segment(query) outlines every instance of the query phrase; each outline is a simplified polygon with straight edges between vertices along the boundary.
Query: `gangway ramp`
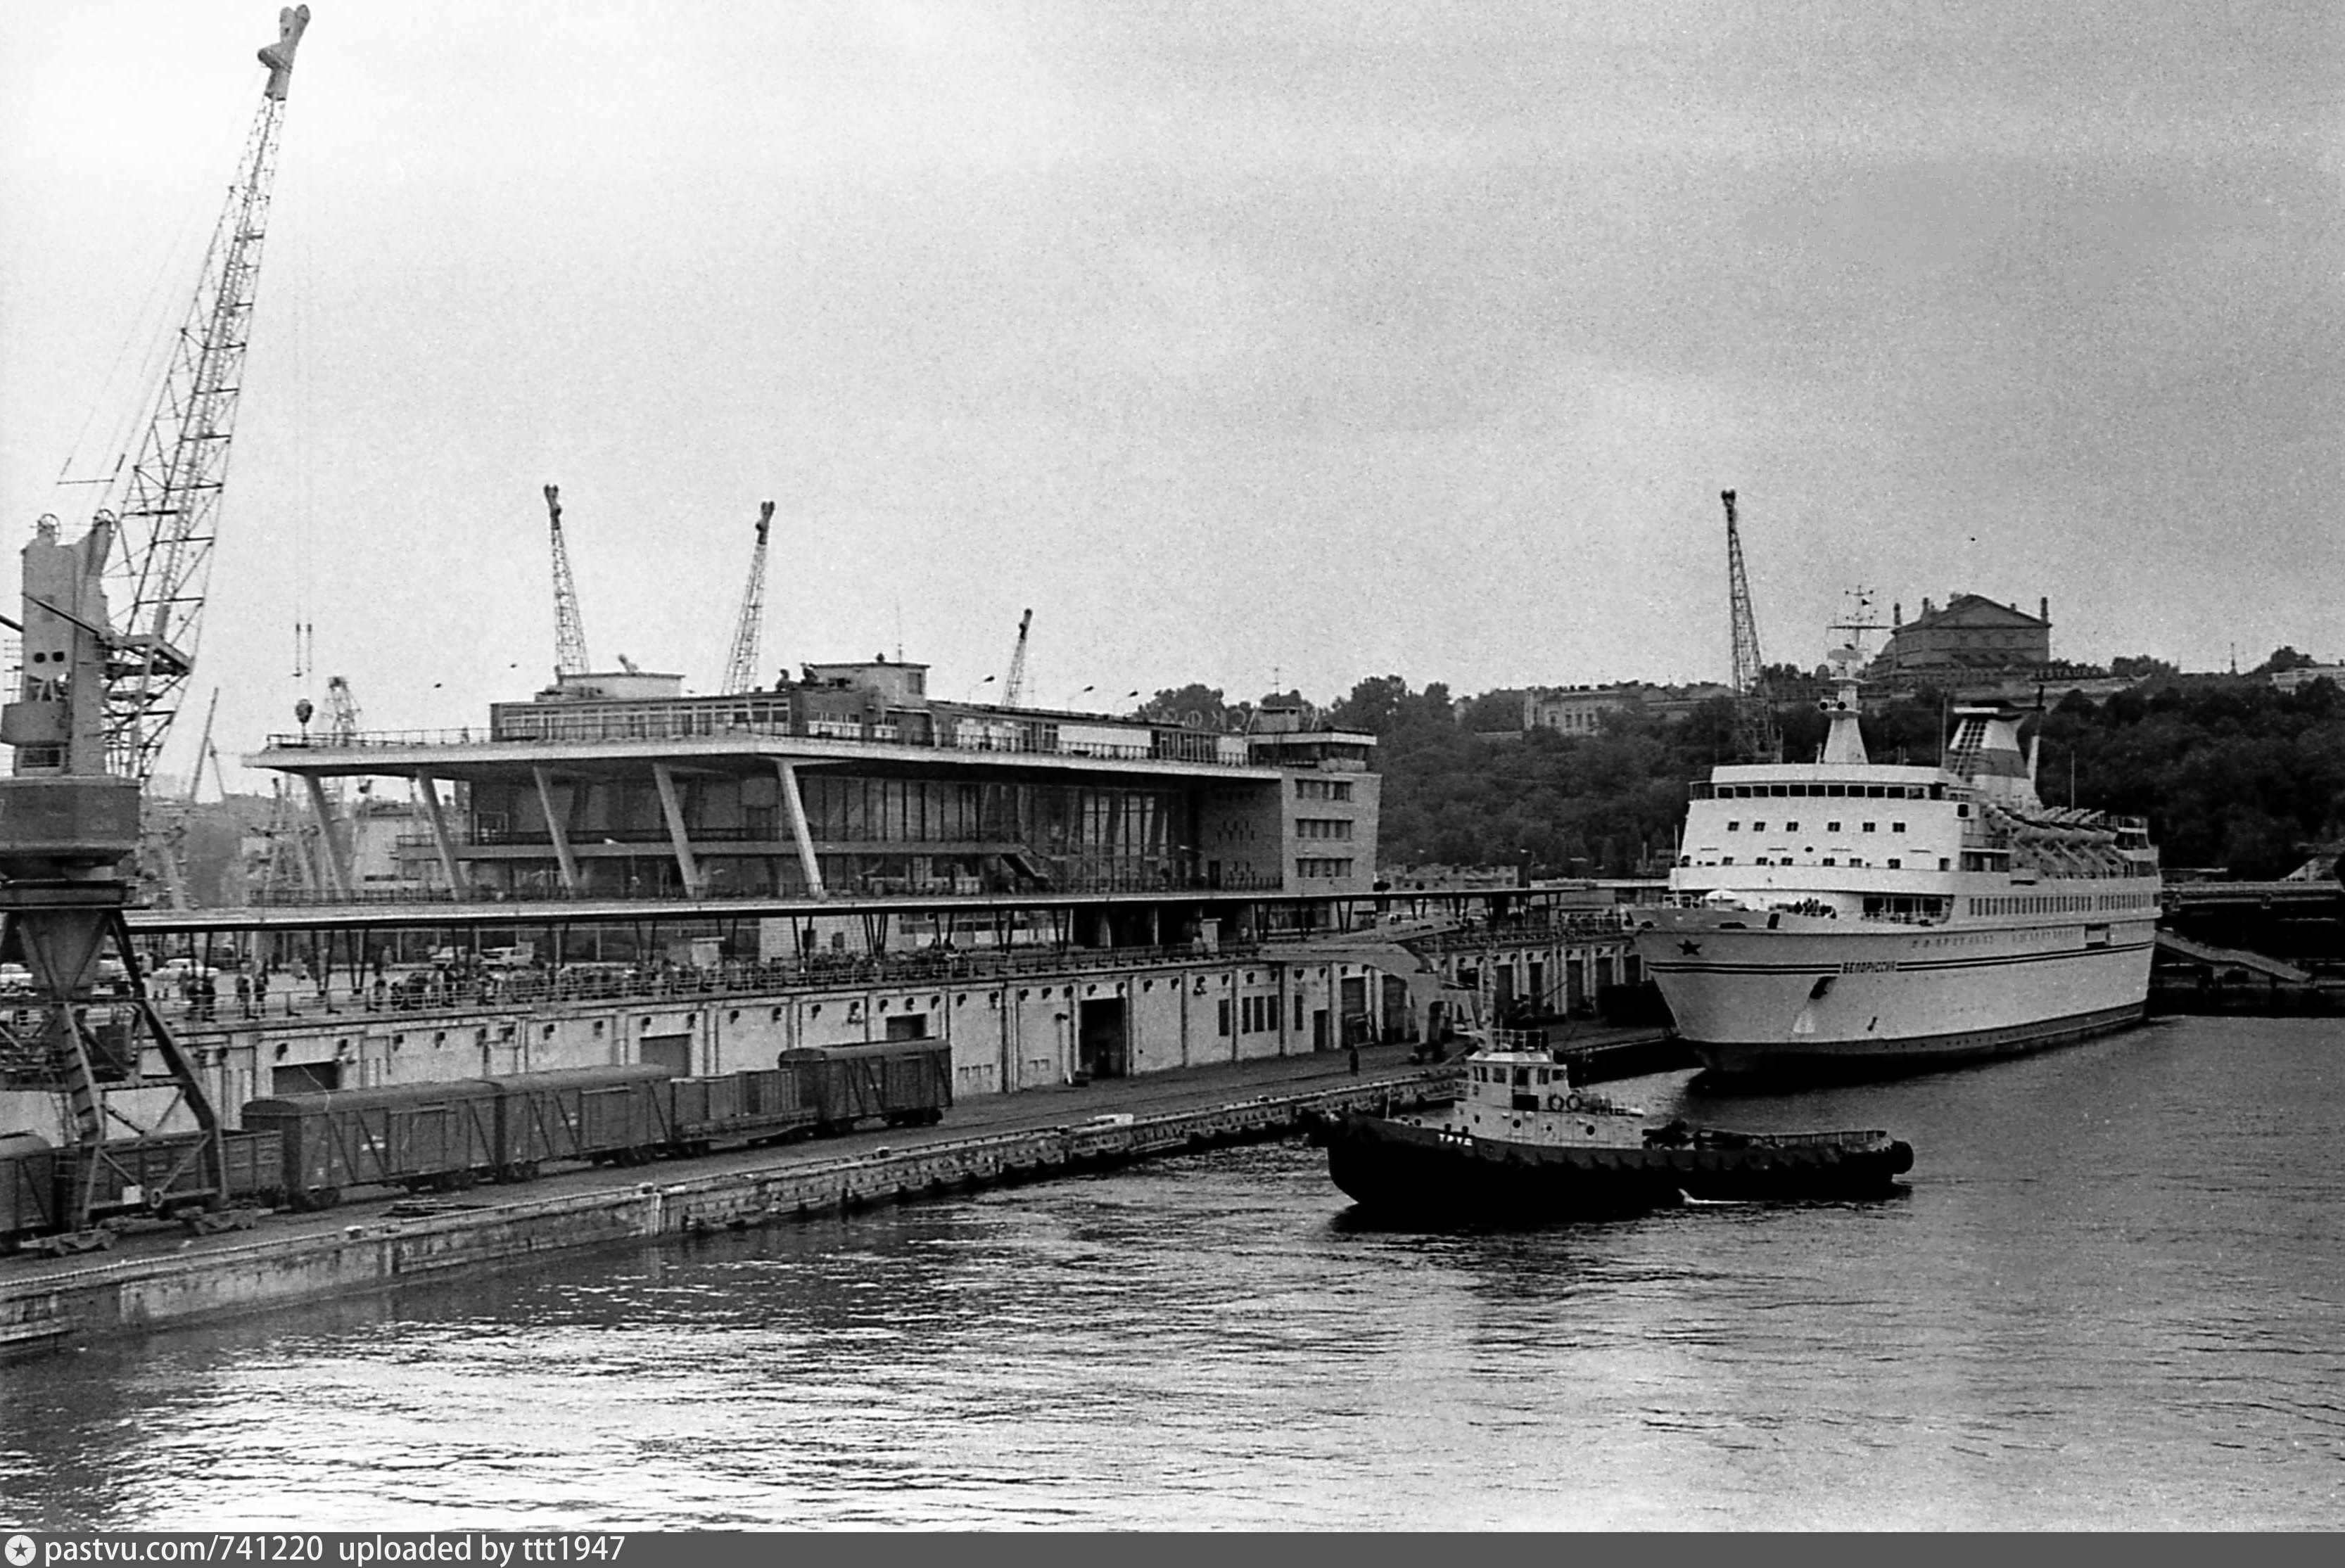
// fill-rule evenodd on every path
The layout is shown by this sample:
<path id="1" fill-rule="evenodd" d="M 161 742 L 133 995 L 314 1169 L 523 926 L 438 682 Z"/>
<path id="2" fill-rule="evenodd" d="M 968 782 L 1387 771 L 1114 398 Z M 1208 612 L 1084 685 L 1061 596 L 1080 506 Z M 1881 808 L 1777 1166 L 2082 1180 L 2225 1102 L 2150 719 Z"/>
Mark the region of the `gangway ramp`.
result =
<path id="1" fill-rule="evenodd" d="M 2156 942 L 2158 954 L 2209 965 L 2247 970 L 2285 983 L 2306 984 L 2312 980 L 2309 973 L 2288 963 L 2249 950 L 2221 947 L 2199 942 L 2163 929 L 2157 934 Z"/>

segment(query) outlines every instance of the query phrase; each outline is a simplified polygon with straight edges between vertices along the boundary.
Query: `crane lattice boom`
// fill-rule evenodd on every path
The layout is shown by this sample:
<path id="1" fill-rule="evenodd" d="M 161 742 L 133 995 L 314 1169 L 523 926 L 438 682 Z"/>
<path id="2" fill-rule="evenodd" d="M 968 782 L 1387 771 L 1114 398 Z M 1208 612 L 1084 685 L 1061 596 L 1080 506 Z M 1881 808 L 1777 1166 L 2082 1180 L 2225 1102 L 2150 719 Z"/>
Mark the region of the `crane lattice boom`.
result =
<path id="1" fill-rule="evenodd" d="M 1736 693 L 1738 750 L 1745 757 L 1780 761 L 1780 744 L 1753 613 L 1736 515 L 1736 492 L 1721 491 L 1726 514 L 1733 683 Z"/>
<path id="2" fill-rule="evenodd" d="M 350 688 L 345 677 L 338 675 L 330 678 L 327 689 L 329 723 L 328 730 L 330 744 L 346 745 L 354 743 L 360 730 L 360 714 Z"/>
<path id="3" fill-rule="evenodd" d="M 1004 684 L 1003 706 L 1017 706 L 1022 694 L 1027 674 L 1029 638 L 1032 612 L 1029 607 L 1022 614 L 1012 658 Z"/>
<path id="4" fill-rule="evenodd" d="M 727 662 L 725 683 L 720 691 L 726 694 L 755 690 L 759 676 L 760 642 L 765 610 L 765 586 L 769 528 L 776 503 L 769 501 L 763 502 L 756 527 L 756 544 Z"/>
<path id="5" fill-rule="evenodd" d="M 310 12 L 305 5 L 281 10 L 279 40 L 258 53 L 270 73 L 188 315 L 179 329 L 117 515 L 119 544 L 107 572 L 111 598 L 127 607 L 108 660 L 105 726 L 110 771 L 147 781 L 182 702 L 197 653 L 234 420 L 238 409 L 290 70 Z"/>
<path id="6" fill-rule="evenodd" d="M 549 483 L 543 488 L 549 516 L 553 592 L 556 621 L 556 678 L 587 674 L 589 664 L 574 583 L 572 574 L 563 527 L 558 487 Z"/>
<path id="7" fill-rule="evenodd" d="M 194 762 L 190 768 L 188 786 L 185 797 L 187 803 L 192 804 L 197 801 L 202 780 L 202 770 L 208 759 L 212 762 L 216 777 L 218 774 L 216 752 L 211 742 L 220 690 L 215 687 L 207 709 Z M 220 794 L 225 801 L 227 793 L 223 784 Z"/>

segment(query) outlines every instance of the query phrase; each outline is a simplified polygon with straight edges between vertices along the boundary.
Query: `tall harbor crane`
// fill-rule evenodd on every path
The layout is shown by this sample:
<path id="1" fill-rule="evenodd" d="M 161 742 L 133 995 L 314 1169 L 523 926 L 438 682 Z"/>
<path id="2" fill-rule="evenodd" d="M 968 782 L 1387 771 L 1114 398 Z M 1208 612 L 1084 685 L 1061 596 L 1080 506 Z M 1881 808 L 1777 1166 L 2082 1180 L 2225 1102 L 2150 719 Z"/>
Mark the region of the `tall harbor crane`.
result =
<path id="1" fill-rule="evenodd" d="M 303 5 L 280 10 L 279 41 L 258 53 L 269 74 L 227 203 L 208 249 L 198 292 L 177 335 L 116 512 L 116 549 L 106 572 L 109 595 L 125 607 L 121 631 L 112 636 L 105 668 L 107 756 L 114 773 L 143 782 L 151 775 L 185 693 L 198 651 L 234 421 L 238 411 L 289 76 L 310 10 Z"/>
<path id="2" fill-rule="evenodd" d="M 736 693 L 754 690 L 758 683 L 761 633 L 765 612 L 765 588 L 769 530 L 776 502 L 763 501 L 756 526 L 756 543 L 727 662 L 722 693 Z"/>
<path id="3" fill-rule="evenodd" d="M 1012 657 L 1003 687 L 1002 705 L 1009 708 L 1018 705 L 1025 686 L 1028 666 L 1028 654 L 1030 623 L 1033 612 L 1028 607 L 1021 617 Z"/>
<path id="4" fill-rule="evenodd" d="M 67 542 L 55 516 L 41 517 L 22 553 L 23 676 L 16 697 L 0 708 L 0 741 L 15 748 L 14 772 L 0 783 L 0 950 L 21 954 L 31 975 L 30 997 L 0 1022 L 0 1087 L 54 1093 L 63 1138 L 52 1240 L 67 1249 L 111 1245 L 110 1213 L 180 1211 L 211 1223 L 233 1223 L 213 1082 L 167 1026 L 145 981 L 125 914 L 131 888 L 124 867 L 140 845 L 141 796 L 192 671 L 282 114 L 293 58 L 310 14 L 301 6 L 280 11 L 279 40 L 258 53 L 268 71 L 262 104 L 192 309 L 178 337 L 119 511 L 101 506 L 83 537 Z M 111 586 L 127 607 L 119 632 L 110 614 Z"/>
<path id="5" fill-rule="evenodd" d="M 360 713 L 347 678 L 339 675 L 329 678 L 327 692 L 329 744 L 346 746 L 353 743 L 360 730 Z"/>
<path id="6" fill-rule="evenodd" d="M 200 789 L 204 765 L 209 758 L 217 778 L 219 769 L 211 739 L 220 692 L 215 687 L 207 711 L 195 757 L 183 794 L 168 801 L 150 794 L 146 806 L 156 817 L 146 824 L 146 835 L 160 863 L 164 896 L 169 908 L 186 909 L 193 906 L 188 888 L 182 855 L 194 807 Z M 227 794 L 223 782 L 220 792 L 224 801 Z"/>
<path id="7" fill-rule="evenodd" d="M 1780 761 L 1781 743 L 1757 632 L 1736 515 L 1736 491 L 1721 491 L 1725 511 L 1730 587 L 1730 612 L 1736 713 L 1736 744 L 1739 756 L 1752 760 Z"/>
<path id="8" fill-rule="evenodd" d="M 556 678 L 587 674 L 589 664 L 576 592 L 571 570 L 563 527 L 558 486 L 549 483 L 543 488 L 549 518 L 553 592 L 556 623 Z"/>

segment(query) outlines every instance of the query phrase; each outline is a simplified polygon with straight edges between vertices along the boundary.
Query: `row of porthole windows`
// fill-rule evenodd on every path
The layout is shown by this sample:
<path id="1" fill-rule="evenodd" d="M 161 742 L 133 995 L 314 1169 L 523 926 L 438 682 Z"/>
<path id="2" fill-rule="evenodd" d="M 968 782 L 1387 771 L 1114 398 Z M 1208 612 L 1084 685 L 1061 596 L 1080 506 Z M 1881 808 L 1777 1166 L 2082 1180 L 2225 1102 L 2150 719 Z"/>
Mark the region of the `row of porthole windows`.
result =
<path id="1" fill-rule="evenodd" d="M 1797 833 L 1802 829 L 1799 821 L 1785 821 L 1781 829 L 1786 833 Z M 1841 833 L 1843 824 L 1839 821 L 1826 821 L 1824 831 L 1828 833 Z M 1768 823 L 1755 819 L 1751 824 L 1751 831 L 1756 833 L 1768 831 Z M 1891 830 L 1894 835 L 1906 833 L 1906 824 L 1901 821 L 1893 821 Z M 1861 832 L 1874 833 L 1877 829 L 1877 823 L 1868 821 L 1862 824 Z M 1728 832 L 1741 831 L 1740 820 L 1730 820 L 1725 825 Z"/>

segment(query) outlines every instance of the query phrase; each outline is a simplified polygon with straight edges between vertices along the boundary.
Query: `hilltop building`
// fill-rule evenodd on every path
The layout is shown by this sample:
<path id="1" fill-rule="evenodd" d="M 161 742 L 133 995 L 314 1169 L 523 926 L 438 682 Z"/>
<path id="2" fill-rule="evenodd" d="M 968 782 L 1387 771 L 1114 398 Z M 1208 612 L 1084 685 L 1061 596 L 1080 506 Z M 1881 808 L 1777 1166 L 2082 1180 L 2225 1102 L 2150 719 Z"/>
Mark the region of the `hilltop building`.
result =
<path id="1" fill-rule="evenodd" d="M 1973 593 L 1957 593 L 1942 608 L 1924 598 L 1921 614 L 1912 622 L 1903 622 L 1902 606 L 1893 606 L 1893 627 L 1888 642 L 1868 669 L 1869 677 L 2034 670 L 2051 663 L 2048 599 L 2040 599 L 2036 616 Z"/>
<path id="2" fill-rule="evenodd" d="M 1523 699 L 1521 732 L 1548 729 L 1568 735 L 1591 734 L 1600 730 L 1606 713 L 1631 709 L 1668 720 L 1683 719 L 1703 702 L 1733 695 L 1731 686 L 1714 683 L 1668 685 L 1635 682 L 1597 686 L 1546 687 L 1528 689 Z"/>

